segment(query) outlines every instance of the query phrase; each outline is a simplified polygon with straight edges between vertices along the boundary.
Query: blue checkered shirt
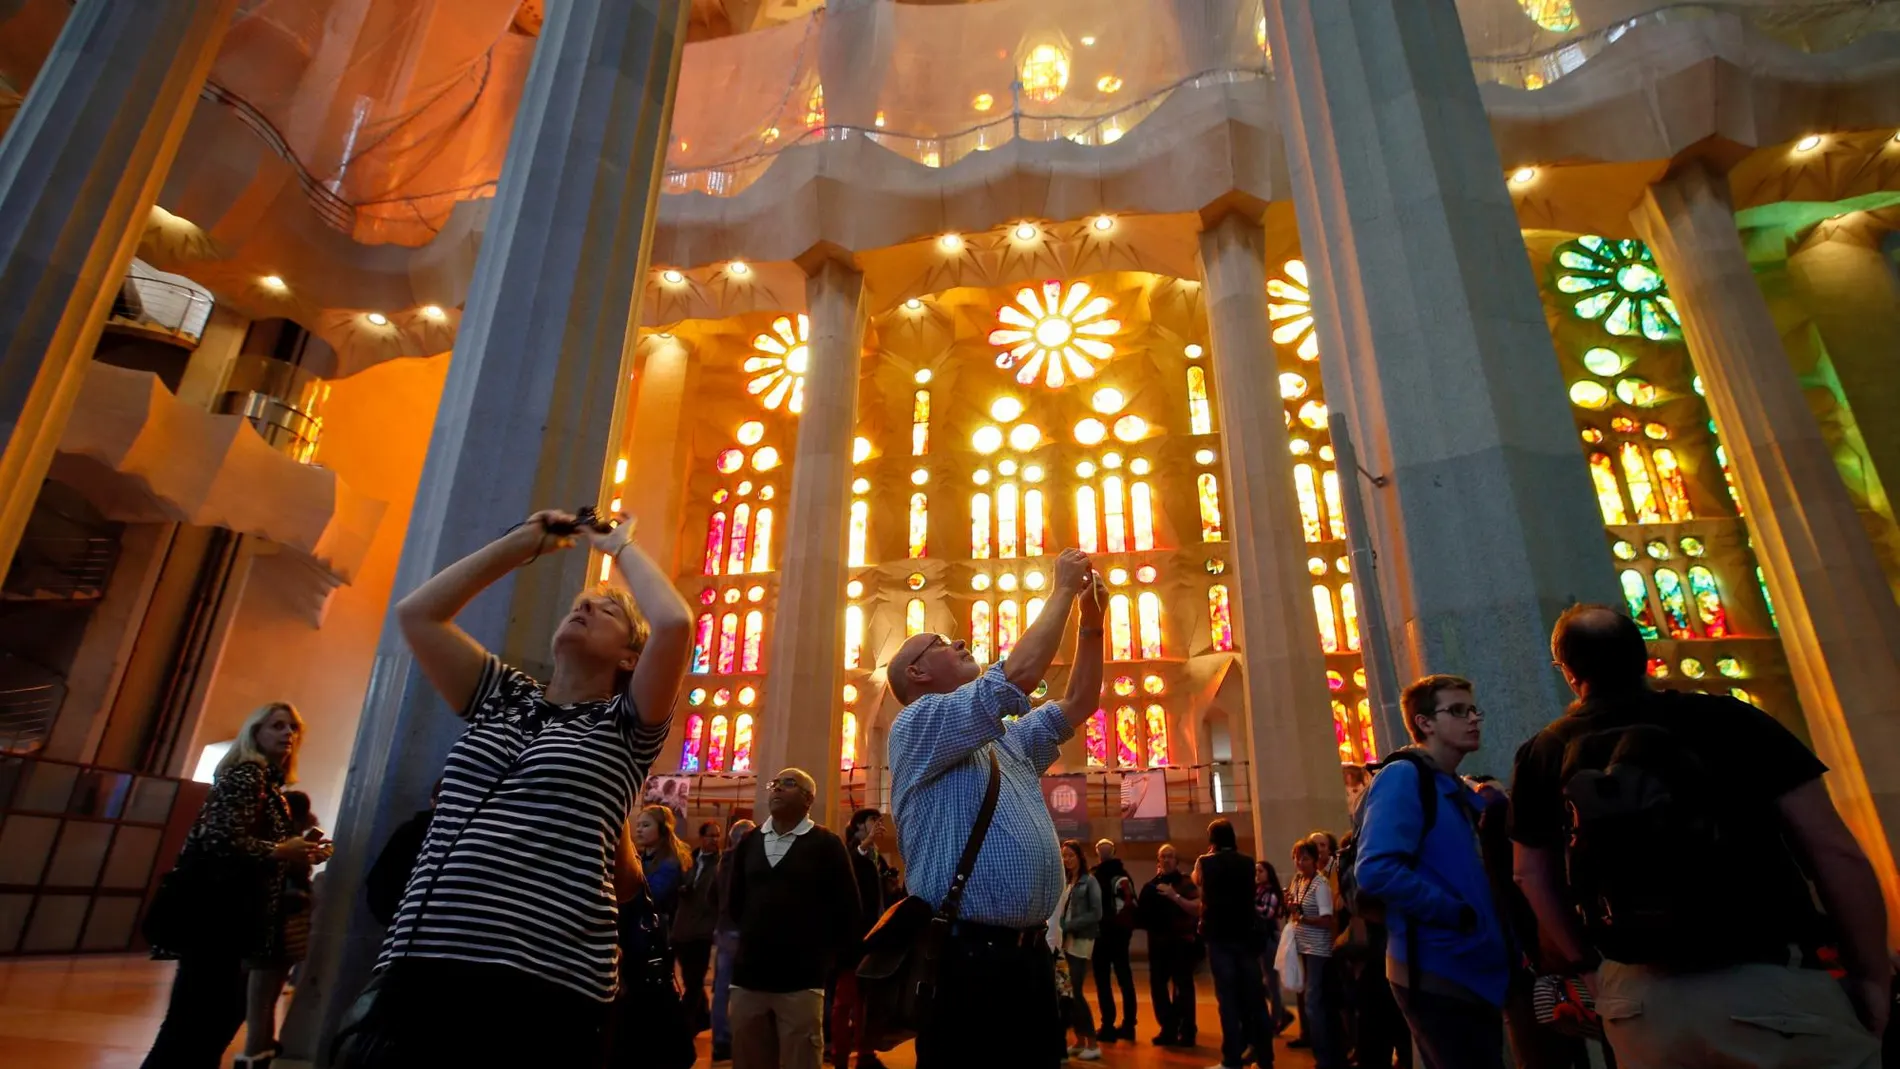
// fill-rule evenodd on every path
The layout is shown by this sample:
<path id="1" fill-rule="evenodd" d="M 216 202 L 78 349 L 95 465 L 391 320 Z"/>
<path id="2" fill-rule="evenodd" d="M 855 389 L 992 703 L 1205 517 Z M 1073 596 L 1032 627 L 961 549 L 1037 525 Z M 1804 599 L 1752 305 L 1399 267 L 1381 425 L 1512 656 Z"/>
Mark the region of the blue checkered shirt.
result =
<path id="1" fill-rule="evenodd" d="M 1065 883 L 1056 832 L 1041 793 L 1040 778 L 1074 732 L 1060 705 L 1051 701 L 1031 711 L 1027 697 L 1006 679 L 1000 662 L 953 693 L 921 696 L 900 713 L 890 732 L 888 757 L 893 780 L 893 809 L 909 890 L 935 907 L 941 904 L 987 788 L 990 751 L 995 752 L 1002 775 L 997 809 L 964 894 L 960 917 L 973 922 L 1024 929 L 1049 921 Z M 1004 716 L 1021 717 L 1005 724 Z"/>

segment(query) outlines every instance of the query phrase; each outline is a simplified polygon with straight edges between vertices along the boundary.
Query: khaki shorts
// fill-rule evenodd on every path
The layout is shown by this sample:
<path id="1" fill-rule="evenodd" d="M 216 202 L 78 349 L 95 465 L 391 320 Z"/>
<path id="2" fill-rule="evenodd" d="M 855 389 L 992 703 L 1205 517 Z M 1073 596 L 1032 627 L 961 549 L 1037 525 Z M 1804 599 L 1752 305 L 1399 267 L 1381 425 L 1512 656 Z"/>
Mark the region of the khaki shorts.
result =
<path id="1" fill-rule="evenodd" d="M 1707 973 L 1671 974 L 1647 967 L 1605 961 L 1600 970 L 1596 1006 L 1620 1069 L 1693 1069 L 1700 1066 L 1777 1069 L 1880 1069 L 1880 1043 L 1860 1022 L 1842 986 L 1824 971 L 1752 963 Z"/>

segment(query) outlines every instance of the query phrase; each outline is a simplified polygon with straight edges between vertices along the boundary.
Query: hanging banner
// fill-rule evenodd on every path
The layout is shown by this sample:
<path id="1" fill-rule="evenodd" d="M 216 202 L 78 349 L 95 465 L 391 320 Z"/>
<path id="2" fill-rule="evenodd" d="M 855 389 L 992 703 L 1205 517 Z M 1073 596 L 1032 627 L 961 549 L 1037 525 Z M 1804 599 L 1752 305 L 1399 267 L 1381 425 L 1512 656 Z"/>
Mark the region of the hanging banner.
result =
<path id="1" fill-rule="evenodd" d="M 1122 839 L 1129 842 L 1164 842 L 1169 838 L 1166 773 L 1159 770 L 1123 772 L 1121 787 Z"/>
<path id="2" fill-rule="evenodd" d="M 673 811 L 676 829 L 683 838 L 688 838 L 687 825 L 687 807 L 689 792 L 690 777 L 682 775 L 655 775 L 645 781 L 642 798 L 642 805 L 663 804 Z"/>
<path id="3" fill-rule="evenodd" d="M 1047 775 L 1041 778 L 1041 787 L 1046 806 L 1052 819 L 1059 839 L 1077 839 L 1087 842 L 1089 834 L 1086 800 L 1087 776 L 1080 774 Z"/>

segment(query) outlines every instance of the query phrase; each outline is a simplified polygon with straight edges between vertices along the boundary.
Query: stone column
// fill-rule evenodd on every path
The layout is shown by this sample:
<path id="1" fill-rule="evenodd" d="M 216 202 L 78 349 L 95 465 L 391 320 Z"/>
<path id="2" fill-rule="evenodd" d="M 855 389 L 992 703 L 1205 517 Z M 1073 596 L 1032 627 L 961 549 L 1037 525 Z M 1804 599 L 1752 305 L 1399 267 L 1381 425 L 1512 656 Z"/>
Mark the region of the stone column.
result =
<path id="1" fill-rule="evenodd" d="M 434 427 L 392 592 L 398 597 L 540 508 L 593 504 L 603 486 L 616 407 L 631 368 L 625 354 L 636 296 L 643 281 L 686 25 L 685 0 L 566 0 L 552 5 L 529 72 Z M 393 623 L 386 622 L 356 738 L 337 826 L 338 853 L 328 870 L 329 889 L 285 1036 L 293 1057 L 322 1059 L 339 1015 L 362 987 L 383 935 L 362 904 L 361 878 L 394 827 L 422 806 L 462 723 L 423 679 Z M 573 551 L 518 571 L 475 600 L 458 622 L 483 645 L 532 673 L 548 671 L 548 646 L 558 619 L 587 579 L 588 554 Z"/>
<path id="2" fill-rule="evenodd" d="M 1620 604 L 1563 381 L 1452 0 L 1268 0 L 1266 8 L 1295 203 L 1313 289 L 1326 397 L 1345 415 L 1365 468 L 1390 479 L 1384 487 L 1364 487 L 1386 610 L 1401 675 L 1448 671 L 1471 678 L 1491 719 L 1473 770 L 1506 775 L 1517 744 L 1562 712 L 1571 695 L 1549 663 L 1548 635 L 1555 618 L 1573 600 Z"/>
<path id="3" fill-rule="evenodd" d="M 1313 604 L 1285 424 L 1270 417 L 1283 410 L 1266 303 L 1265 232 L 1258 220 L 1233 212 L 1206 229 L 1200 236 L 1213 367 L 1226 458 L 1224 486 L 1238 591 L 1234 622 L 1238 648 L 1244 649 L 1254 841 L 1258 844 L 1288 844 L 1317 827 L 1344 827 L 1345 799 Z"/>
<path id="4" fill-rule="evenodd" d="M 635 541 L 669 576 L 678 573 L 677 548 L 686 475 L 680 437 L 684 402 L 691 370 L 691 349 L 673 335 L 652 334 L 645 338 L 646 355 L 640 375 L 627 440 L 628 479 L 624 486 L 623 509 L 637 524 Z"/>
<path id="5" fill-rule="evenodd" d="M 1830 453 L 1797 381 L 1736 229 L 1727 180 L 1704 163 L 1691 161 L 1651 188 L 1632 217 L 1639 236 L 1650 246 L 1682 314 L 1685 339 L 1703 380 L 1706 399 L 1728 445 L 1753 544 L 1775 606 L 1782 639 L 1816 753 L 1829 767 L 1828 788 L 1843 816 L 1875 863 L 1888 901 L 1890 933 L 1900 934 L 1900 880 L 1895 876 L 1892 836 L 1900 818 L 1900 614 Z"/>
<path id="6" fill-rule="evenodd" d="M 811 269 L 806 295 L 811 324 L 808 368 L 785 519 L 777 609 L 766 654 L 768 670 L 755 764 L 762 781 L 788 765 L 805 769 L 820 786 L 813 819 L 832 824 L 839 786 L 840 718 L 849 484 L 866 316 L 861 273 L 846 264 L 827 258 Z M 764 788 L 760 789 L 757 813 L 766 813 Z"/>
<path id="7" fill-rule="evenodd" d="M 236 6 L 236 0 L 82 0 L 76 5 L 0 147 L 0 551 L 0 571 L 10 563 L 60 439 L 116 294 Z"/>

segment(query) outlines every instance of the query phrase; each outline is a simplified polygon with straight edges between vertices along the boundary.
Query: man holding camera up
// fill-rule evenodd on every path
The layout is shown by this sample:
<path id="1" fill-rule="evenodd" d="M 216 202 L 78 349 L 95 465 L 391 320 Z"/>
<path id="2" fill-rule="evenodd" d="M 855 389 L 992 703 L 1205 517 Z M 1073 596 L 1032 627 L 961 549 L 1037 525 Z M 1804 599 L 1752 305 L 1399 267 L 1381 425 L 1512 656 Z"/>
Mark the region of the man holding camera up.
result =
<path id="1" fill-rule="evenodd" d="M 934 1012 L 917 1041 L 919 1069 L 982 1064 L 1056 1066 L 1062 1058 L 1055 980 L 1043 929 L 1061 894 L 1064 878 L 1055 829 L 1040 792 L 1040 776 L 1058 756 L 1059 748 L 1098 707 L 1103 665 L 1103 599 L 1100 582 L 1083 552 L 1067 549 L 1059 556 L 1049 602 L 1003 661 L 982 670 L 965 643 L 934 634 L 908 638 L 886 669 L 892 692 L 905 706 L 890 731 L 889 753 L 896 824 L 907 861 L 909 889 L 935 907 L 941 904 L 986 792 L 992 754 L 1001 772 L 997 806 L 963 897 L 961 911 L 942 962 Z M 1037 688 L 1055 656 L 1078 597 L 1082 604 L 1077 648 L 1064 698 L 1030 709 L 1028 694 Z"/>

